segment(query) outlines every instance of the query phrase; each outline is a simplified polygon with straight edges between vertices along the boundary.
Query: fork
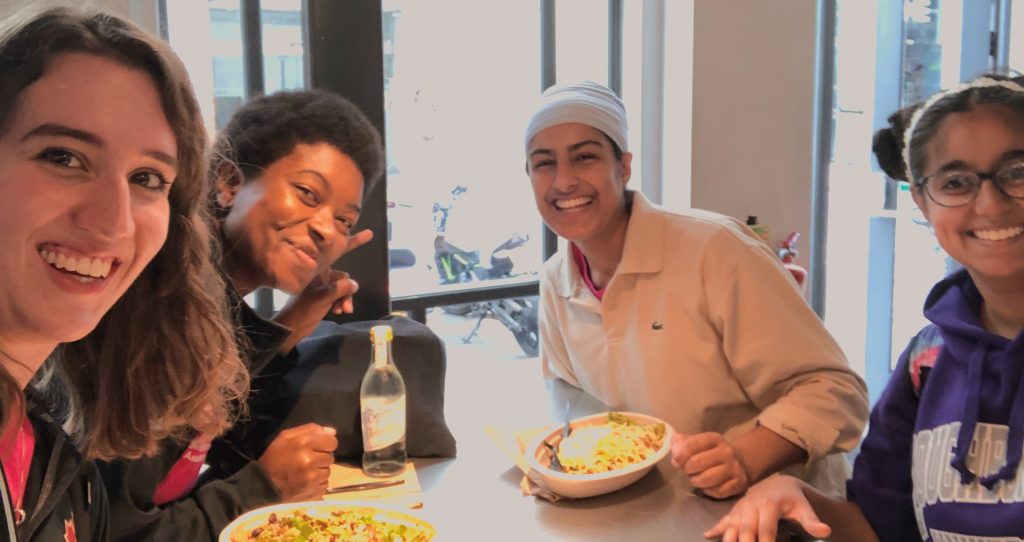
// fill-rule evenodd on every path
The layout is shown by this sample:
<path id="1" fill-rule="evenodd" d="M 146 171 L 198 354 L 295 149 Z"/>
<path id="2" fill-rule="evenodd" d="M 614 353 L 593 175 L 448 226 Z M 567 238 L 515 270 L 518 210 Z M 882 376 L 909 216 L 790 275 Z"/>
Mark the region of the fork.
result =
<path id="1" fill-rule="evenodd" d="M 564 424 L 562 434 L 562 441 L 568 438 L 572 431 L 572 428 L 570 422 L 570 418 L 571 406 L 570 401 L 567 400 L 565 403 L 565 409 L 563 418 L 564 420 Z"/>
<path id="2" fill-rule="evenodd" d="M 558 448 L 547 441 L 543 441 L 543 445 L 548 449 L 551 454 L 551 461 L 550 465 L 552 469 L 561 472 L 565 472 L 564 466 L 561 463 L 558 457 Z"/>

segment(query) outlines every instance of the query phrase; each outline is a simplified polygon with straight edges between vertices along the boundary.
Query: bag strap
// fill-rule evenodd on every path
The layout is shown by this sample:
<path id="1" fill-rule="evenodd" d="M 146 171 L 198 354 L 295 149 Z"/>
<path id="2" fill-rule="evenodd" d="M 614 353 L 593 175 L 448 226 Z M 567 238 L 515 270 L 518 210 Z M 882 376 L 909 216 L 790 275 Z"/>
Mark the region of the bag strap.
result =
<path id="1" fill-rule="evenodd" d="M 927 380 L 928 374 L 935 363 L 943 347 L 944 343 L 942 336 L 937 327 L 933 325 L 925 328 L 914 337 L 908 347 L 908 370 L 915 394 L 919 397 Z"/>
<path id="2" fill-rule="evenodd" d="M 6 474 L 0 462 L 0 505 L 3 509 L 3 520 L 4 524 L 0 529 L 0 534 L 5 536 L 4 540 L 12 542 L 17 542 L 16 523 L 14 515 L 14 506 L 8 486 Z"/>

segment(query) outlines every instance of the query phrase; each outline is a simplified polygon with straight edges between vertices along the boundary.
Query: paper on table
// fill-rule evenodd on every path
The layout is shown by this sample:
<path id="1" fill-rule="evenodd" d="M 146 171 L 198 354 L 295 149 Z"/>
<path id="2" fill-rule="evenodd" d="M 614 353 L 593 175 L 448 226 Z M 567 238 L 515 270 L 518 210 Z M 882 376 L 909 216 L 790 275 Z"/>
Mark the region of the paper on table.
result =
<path id="1" fill-rule="evenodd" d="M 535 496 L 553 502 L 560 501 L 563 497 L 549 490 L 545 485 L 541 476 L 529 466 L 524 454 L 526 443 L 545 430 L 541 428 L 526 429 L 513 433 L 494 426 L 488 426 L 483 429 L 487 435 L 516 465 L 525 474 L 519 483 L 523 495 Z"/>
<path id="2" fill-rule="evenodd" d="M 400 474 L 390 478 L 376 478 L 365 475 L 359 467 L 343 464 L 335 464 L 331 466 L 328 488 L 333 488 L 338 486 L 400 479 L 404 482 L 398 485 L 368 490 L 354 491 L 325 495 L 324 501 L 372 501 L 397 507 L 412 508 L 419 508 L 423 506 L 421 487 L 414 466 L 411 462 L 407 462 L 405 470 Z"/>

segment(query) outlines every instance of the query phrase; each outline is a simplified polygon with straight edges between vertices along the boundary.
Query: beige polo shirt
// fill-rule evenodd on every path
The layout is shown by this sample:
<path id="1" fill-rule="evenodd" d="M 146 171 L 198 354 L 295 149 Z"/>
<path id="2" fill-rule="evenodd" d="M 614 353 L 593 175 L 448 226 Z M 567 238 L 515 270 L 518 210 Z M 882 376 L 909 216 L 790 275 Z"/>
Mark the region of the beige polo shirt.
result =
<path id="1" fill-rule="evenodd" d="M 705 211 L 669 212 L 654 206 L 635 191 L 622 260 L 599 302 L 587 288 L 567 248 L 547 261 L 541 283 L 541 356 L 545 379 L 558 378 L 586 391 L 614 409 L 643 412 L 665 419 L 678 431 L 691 434 L 708 431 L 720 432 L 731 439 L 759 423 L 809 452 L 808 466 L 794 472 L 830 493 L 841 493 L 846 464 L 838 456 L 824 473 L 820 461 L 825 455 L 852 449 L 858 441 L 869 412 L 864 380 L 852 371 L 838 345 L 798 292 L 794 281 L 767 246 L 738 220 Z"/>

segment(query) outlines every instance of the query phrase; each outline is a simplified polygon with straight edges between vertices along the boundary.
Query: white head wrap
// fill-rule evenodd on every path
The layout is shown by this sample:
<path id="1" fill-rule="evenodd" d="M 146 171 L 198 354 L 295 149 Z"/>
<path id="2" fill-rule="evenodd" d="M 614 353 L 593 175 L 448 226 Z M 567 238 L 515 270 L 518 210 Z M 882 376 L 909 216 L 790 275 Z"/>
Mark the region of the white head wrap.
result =
<path id="1" fill-rule="evenodd" d="M 529 120 L 525 134 L 525 146 L 528 147 L 530 140 L 539 132 L 552 126 L 568 123 L 581 123 L 600 130 L 616 143 L 622 152 L 628 152 L 627 143 L 627 135 L 628 129 L 625 108 L 621 99 L 605 86 L 589 81 L 579 83 L 553 86 L 543 92 L 538 106 Z"/>
<path id="2" fill-rule="evenodd" d="M 1010 80 L 993 79 L 988 77 L 982 77 L 970 82 L 964 83 L 933 95 L 920 107 L 915 111 L 904 133 L 903 159 L 906 172 L 906 179 L 912 186 L 915 182 L 910 161 L 910 146 L 914 132 L 924 113 L 939 101 L 947 97 L 955 95 L 970 89 L 1000 86 L 1015 92 L 1024 92 L 1024 87 Z"/>

